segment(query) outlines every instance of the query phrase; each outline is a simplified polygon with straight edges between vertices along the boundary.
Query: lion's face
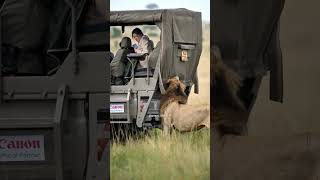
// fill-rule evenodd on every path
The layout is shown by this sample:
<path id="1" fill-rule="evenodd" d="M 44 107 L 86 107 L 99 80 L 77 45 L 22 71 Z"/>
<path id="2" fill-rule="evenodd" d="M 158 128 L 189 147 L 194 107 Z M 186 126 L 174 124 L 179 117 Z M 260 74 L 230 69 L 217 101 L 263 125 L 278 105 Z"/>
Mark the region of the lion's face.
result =
<path id="1" fill-rule="evenodd" d="M 175 95 L 179 95 L 188 96 L 185 93 L 186 86 L 180 81 L 178 76 L 174 76 L 176 77 L 170 78 L 168 79 L 166 83 L 167 88 L 166 90 L 166 94 L 170 94 L 175 93 Z"/>

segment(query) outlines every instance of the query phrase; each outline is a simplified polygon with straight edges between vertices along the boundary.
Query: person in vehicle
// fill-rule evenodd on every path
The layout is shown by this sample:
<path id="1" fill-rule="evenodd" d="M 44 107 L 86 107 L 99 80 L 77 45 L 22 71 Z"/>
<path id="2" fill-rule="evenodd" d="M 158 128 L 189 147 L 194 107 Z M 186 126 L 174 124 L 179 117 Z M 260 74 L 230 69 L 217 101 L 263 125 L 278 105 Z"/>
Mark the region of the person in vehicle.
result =
<path id="1" fill-rule="evenodd" d="M 143 34 L 143 33 L 140 28 L 135 28 L 132 32 L 132 36 L 133 40 L 137 42 L 137 43 L 133 45 L 135 54 L 136 53 L 143 53 L 141 54 L 147 53 L 149 54 L 153 49 L 153 43 L 149 38 L 148 36 Z M 144 61 L 140 61 L 138 65 L 138 68 L 146 68 L 148 63 L 147 60 L 142 60 Z"/>
<path id="2" fill-rule="evenodd" d="M 111 69 L 112 83 L 112 84 L 119 85 L 123 85 L 123 77 L 125 72 L 125 68 L 128 61 L 127 58 L 127 54 L 135 52 L 131 46 L 131 39 L 128 37 L 123 37 L 119 45 L 120 45 L 120 48 L 113 59 L 110 64 Z"/>

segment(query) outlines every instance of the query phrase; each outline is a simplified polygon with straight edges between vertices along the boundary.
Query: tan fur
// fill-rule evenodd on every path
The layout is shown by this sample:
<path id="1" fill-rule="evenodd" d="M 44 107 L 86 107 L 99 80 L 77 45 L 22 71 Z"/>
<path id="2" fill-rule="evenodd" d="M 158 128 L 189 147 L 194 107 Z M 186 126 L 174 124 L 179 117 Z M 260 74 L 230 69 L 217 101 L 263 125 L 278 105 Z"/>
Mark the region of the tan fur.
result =
<path id="1" fill-rule="evenodd" d="M 181 81 L 176 78 L 178 77 L 172 77 L 167 80 L 166 85 L 168 86 L 166 90 L 166 92 L 162 97 L 160 103 L 160 113 L 163 114 L 165 109 L 167 108 L 167 106 L 173 102 L 178 102 L 181 104 L 186 104 L 187 102 L 187 96 L 182 93 L 183 92 L 184 92 L 186 87 L 185 86 Z"/>
<path id="2" fill-rule="evenodd" d="M 187 96 L 183 94 L 185 90 L 184 84 L 176 78 L 170 78 L 167 82 L 166 94 L 162 97 L 160 105 L 160 110 L 163 126 L 163 131 L 165 135 L 169 134 L 172 128 L 174 128 L 181 132 L 187 132 L 199 129 L 203 127 L 210 127 L 209 108 L 205 106 L 194 106 L 186 104 L 187 102 Z"/>
<path id="3" fill-rule="evenodd" d="M 219 81 L 223 82 L 221 83 L 225 92 L 229 97 L 228 101 L 232 101 L 228 103 L 231 103 L 239 109 L 244 110 L 245 108 L 242 102 L 238 96 L 237 95 L 238 90 L 239 92 L 239 88 L 241 85 L 241 80 L 240 76 L 225 64 L 223 62 L 220 51 L 215 45 L 212 49 L 213 51 L 213 66 L 211 66 L 211 70 L 213 69 L 214 74 L 214 78 L 212 80 L 211 84 L 215 83 L 212 81 Z"/>

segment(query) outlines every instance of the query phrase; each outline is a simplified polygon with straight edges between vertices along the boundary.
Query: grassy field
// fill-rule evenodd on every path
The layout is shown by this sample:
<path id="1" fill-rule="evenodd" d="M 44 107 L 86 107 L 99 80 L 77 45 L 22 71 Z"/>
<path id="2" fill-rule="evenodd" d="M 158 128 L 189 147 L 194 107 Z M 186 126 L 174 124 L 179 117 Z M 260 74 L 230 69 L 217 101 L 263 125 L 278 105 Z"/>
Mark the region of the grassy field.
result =
<path id="1" fill-rule="evenodd" d="M 125 144 L 114 143 L 111 148 L 111 179 L 132 180 L 190 180 L 205 180 L 209 179 L 210 173 L 210 138 L 208 129 L 204 129 L 196 132 L 183 134 L 177 133 L 174 134 L 170 137 L 162 137 L 160 130 L 154 130 L 152 135 L 140 140 L 130 140 Z"/>
<path id="2" fill-rule="evenodd" d="M 181 133 L 175 133 L 170 137 L 164 137 L 160 135 L 160 130 L 154 130 L 151 135 L 139 140 L 135 140 L 129 139 L 125 144 L 113 143 L 111 147 L 111 179 L 116 180 L 181 180 L 200 180 L 204 179 L 208 180 L 210 176 L 210 134 L 208 129 L 204 129 L 196 132 L 180 134 Z M 203 27 L 203 48 L 201 57 L 198 68 L 198 74 L 200 86 L 200 93 L 196 94 L 192 93 L 189 98 L 189 104 L 204 104 L 209 106 L 210 102 L 210 57 L 209 42 L 210 38 L 209 33 L 209 25 Z M 114 45 L 110 48 L 114 54 L 120 39 L 112 39 L 111 45 Z M 155 37 L 151 39 L 156 43 L 159 38 Z M 130 36 L 127 32 L 132 32 L 128 29 L 125 35 Z"/>

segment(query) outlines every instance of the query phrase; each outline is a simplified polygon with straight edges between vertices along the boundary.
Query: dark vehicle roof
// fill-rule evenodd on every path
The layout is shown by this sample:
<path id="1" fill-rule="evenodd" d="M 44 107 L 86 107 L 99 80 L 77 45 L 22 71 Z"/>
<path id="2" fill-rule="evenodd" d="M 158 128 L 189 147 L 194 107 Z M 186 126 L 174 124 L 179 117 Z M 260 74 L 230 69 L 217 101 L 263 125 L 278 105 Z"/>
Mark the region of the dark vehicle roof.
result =
<path id="1" fill-rule="evenodd" d="M 148 10 L 138 10 L 118 11 L 111 11 L 110 17 L 110 21 L 111 25 L 126 25 L 147 24 L 154 24 L 157 22 L 161 22 L 163 18 L 161 18 L 163 14 L 167 14 L 183 16 L 192 16 L 197 13 L 201 13 L 199 12 L 193 11 L 182 8 L 178 8 L 180 9 L 168 9 Z"/>

